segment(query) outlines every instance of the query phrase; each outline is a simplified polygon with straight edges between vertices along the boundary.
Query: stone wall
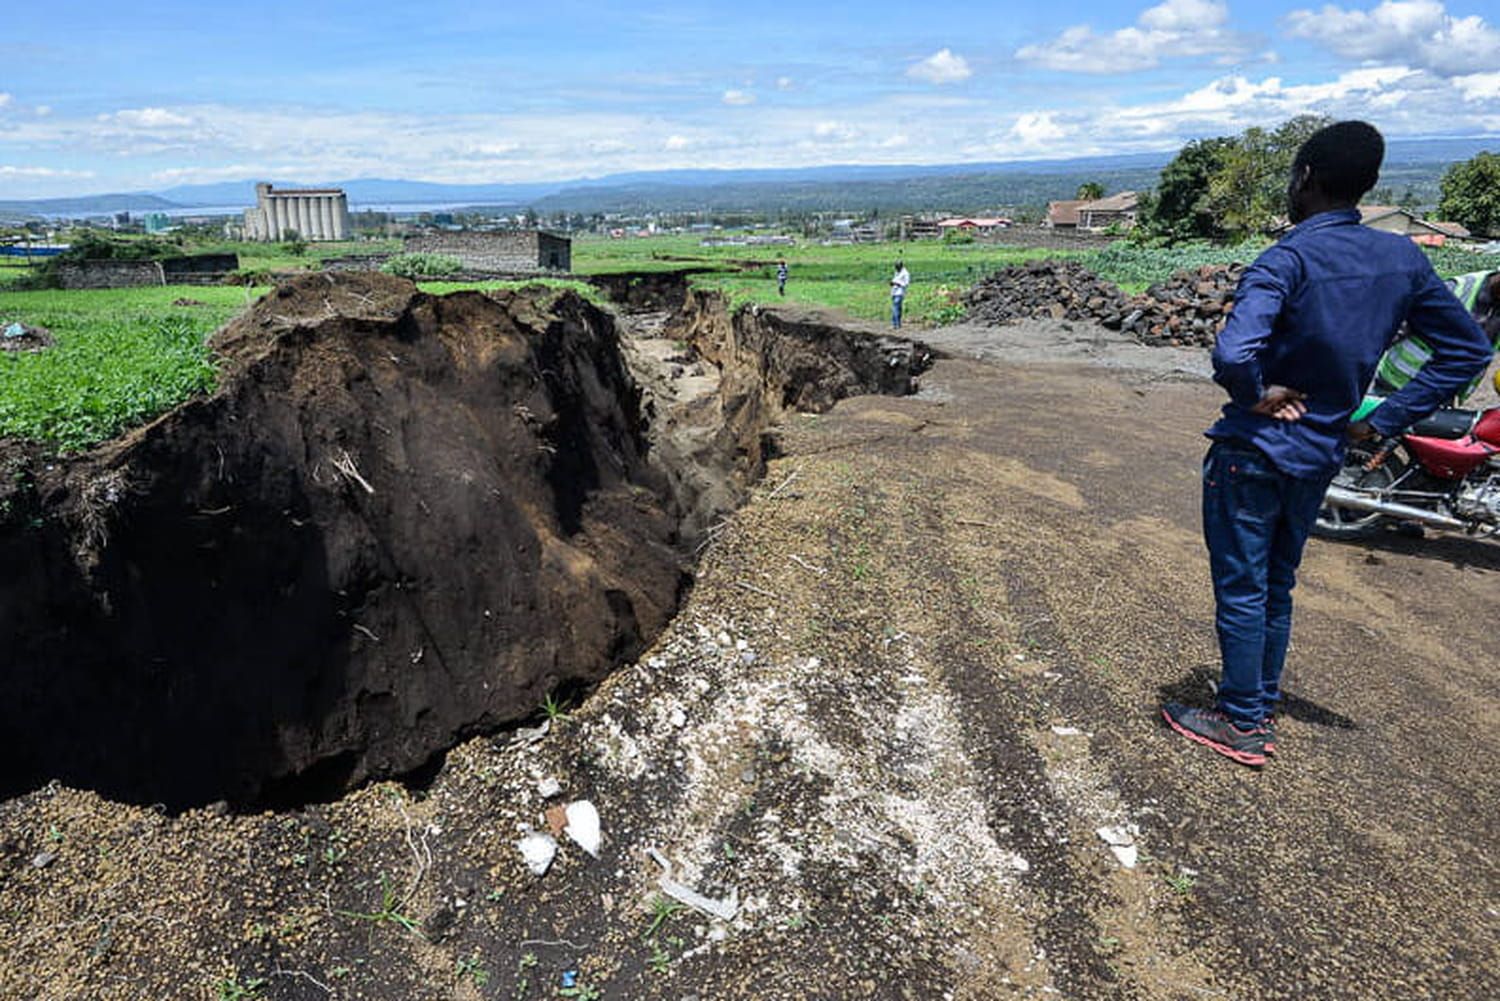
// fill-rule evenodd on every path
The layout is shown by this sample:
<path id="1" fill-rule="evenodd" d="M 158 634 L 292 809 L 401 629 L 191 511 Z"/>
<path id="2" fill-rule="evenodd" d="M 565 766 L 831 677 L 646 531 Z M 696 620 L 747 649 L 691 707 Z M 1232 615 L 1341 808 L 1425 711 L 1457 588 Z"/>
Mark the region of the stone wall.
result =
<path id="1" fill-rule="evenodd" d="M 571 241 L 566 238 L 535 231 L 519 232 L 459 232 L 427 234 L 406 238 L 403 248 L 405 252 L 442 254 L 458 258 L 466 270 L 496 274 L 503 274 L 569 271 L 571 267 Z"/>
<path id="2" fill-rule="evenodd" d="M 219 284 L 232 271 L 238 267 L 238 257 L 232 254 L 208 254 L 177 257 L 160 260 L 124 260 L 102 259 L 58 263 L 58 279 L 63 289 L 91 289 L 179 284 L 196 285 Z"/>

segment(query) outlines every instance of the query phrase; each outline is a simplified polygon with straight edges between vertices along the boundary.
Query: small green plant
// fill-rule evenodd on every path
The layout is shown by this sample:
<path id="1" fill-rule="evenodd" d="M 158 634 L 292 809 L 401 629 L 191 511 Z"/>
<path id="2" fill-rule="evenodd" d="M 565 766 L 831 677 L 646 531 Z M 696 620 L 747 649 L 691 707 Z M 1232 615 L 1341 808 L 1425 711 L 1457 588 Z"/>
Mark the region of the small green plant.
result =
<path id="1" fill-rule="evenodd" d="M 653 898 L 649 908 L 650 922 L 643 936 L 645 940 L 652 940 L 666 923 L 676 914 L 685 909 L 684 905 L 662 895 L 658 895 Z"/>
<path id="2" fill-rule="evenodd" d="M 456 973 L 462 979 L 469 979 L 475 987 L 481 989 L 489 984 L 490 974 L 488 970 L 483 964 L 478 949 L 471 956 L 458 958 L 456 962 Z"/>
<path id="3" fill-rule="evenodd" d="M 554 723 L 561 723 L 571 718 L 568 710 L 570 706 L 566 700 L 559 700 L 552 694 L 548 694 L 543 702 L 542 709 L 548 721 Z"/>
<path id="4" fill-rule="evenodd" d="M 1195 879 L 1186 872 L 1177 874 L 1163 874 L 1164 879 L 1173 892 L 1180 896 L 1187 896 L 1191 894 L 1195 884 Z"/>
<path id="5" fill-rule="evenodd" d="M 367 912 L 341 911 L 335 912 L 342 916 L 367 921 L 373 924 L 394 924 L 408 932 L 421 937 L 418 922 L 400 911 L 404 903 L 396 889 L 383 873 L 380 879 L 382 891 L 381 907 L 377 911 Z"/>
<path id="6" fill-rule="evenodd" d="M 579 999 L 579 1001 L 598 1001 L 603 995 L 602 989 L 580 982 L 572 987 L 560 988 L 558 992 L 560 997 Z"/>
<path id="7" fill-rule="evenodd" d="M 660 945 L 655 945 L 647 964 L 653 973 L 664 974 L 670 970 L 671 958 Z"/>
<path id="8" fill-rule="evenodd" d="M 525 996 L 530 985 L 530 971 L 538 965 L 538 959 L 534 952 L 526 952 L 521 955 L 517 961 L 516 978 L 516 984 L 514 996 L 518 1001 Z"/>
<path id="9" fill-rule="evenodd" d="M 252 978 L 242 981 L 237 973 L 221 979 L 216 983 L 217 1001 L 248 1001 L 262 997 L 267 981 L 263 978 Z"/>

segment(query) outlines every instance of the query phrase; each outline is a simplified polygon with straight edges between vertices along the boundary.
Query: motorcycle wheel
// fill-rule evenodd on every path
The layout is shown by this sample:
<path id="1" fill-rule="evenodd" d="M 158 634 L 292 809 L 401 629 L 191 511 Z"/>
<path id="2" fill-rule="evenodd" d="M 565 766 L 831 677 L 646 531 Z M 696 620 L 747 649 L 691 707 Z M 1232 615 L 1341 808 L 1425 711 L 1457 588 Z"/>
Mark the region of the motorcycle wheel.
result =
<path id="1" fill-rule="evenodd" d="M 1392 519 L 1382 514 L 1325 505 L 1319 510 L 1313 533 L 1326 538 L 1347 540 L 1367 537 Z M 1382 490 L 1393 484 L 1405 472 L 1405 463 L 1399 454 L 1393 454 L 1380 466 L 1370 472 L 1363 468 L 1368 456 L 1351 451 L 1346 458 L 1345 464 L 1331 484 L 1351 489 Z"/>

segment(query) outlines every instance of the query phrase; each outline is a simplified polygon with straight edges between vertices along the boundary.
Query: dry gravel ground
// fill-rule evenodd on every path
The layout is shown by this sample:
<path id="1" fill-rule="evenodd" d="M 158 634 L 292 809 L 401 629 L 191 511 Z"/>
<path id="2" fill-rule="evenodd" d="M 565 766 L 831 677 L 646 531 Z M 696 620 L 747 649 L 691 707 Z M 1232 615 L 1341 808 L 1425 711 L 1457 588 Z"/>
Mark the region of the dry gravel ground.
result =
<path id="1" fill-rule="evenodd" d="M 717 530 L 685 607 L 655 646 L 531 744 L 476 739 L 456 749 L 424 790 L 384 783 L 302 811 L 239 817 L 198 810 L 175 818 L 54 786 L 0 806 L 0 998 L 747 998 L 1487 998 L 1500 996 L 1499 786 L 1487 741 L 1496 731 L 1500 547 L 1456 538 L 1309 547 L 1279 757 L 1257 774 L 1166 733 L 1155 714 L 1164 696 L 1207 700 L 1215 665 L 1209 584 L 1196 518 L 1200 432 L 1219 401 L 1211 385 L 1129 365 L 1020 366 L 951 359 L 937 364 L 914 399 L 860 398 L 782 428 L 779 456 L 749 504 Z M 539 778 L 598 805 L 606 840 L 597 860 L 567 842 L 545 877 L 526 872 L 514 845 L 524 827 L 543 827 Z M 660 906 L 649 846 L 661 849 L 683 882 L 741 905 L 730 923 Z M 1138 865 L 1123 869 L 1096 829 L 1136 826 Z"/>

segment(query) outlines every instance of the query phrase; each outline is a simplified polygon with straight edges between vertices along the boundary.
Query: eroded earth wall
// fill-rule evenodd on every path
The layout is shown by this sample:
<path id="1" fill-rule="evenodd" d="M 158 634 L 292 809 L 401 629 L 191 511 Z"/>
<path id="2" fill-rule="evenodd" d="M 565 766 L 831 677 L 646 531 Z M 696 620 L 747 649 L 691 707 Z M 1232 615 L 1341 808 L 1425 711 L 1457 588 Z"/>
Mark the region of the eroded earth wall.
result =
<path id="1" fill-rule="evenodd" d="M 560 683 L 596 679 L 640 648 L 674 610 L 685 576 L 665 481 L 649 464 L 635 386 L 622 366 L 612 320 L 576 296 L 461 293 L 437 299 L 386 275 L 312 276 L 280 289 L 215 337 L 223 366 L 221 389 L 82 459 L 35 468 L 11 485 L 0 535 L 0 664 L 5 665 L 0 731 L 7 735 L 0 794 L 52 777 L 124 797 L 175 804 L 337 790 L 364 777 L 409 771 L 468 732 L 527 715 Z"/>

